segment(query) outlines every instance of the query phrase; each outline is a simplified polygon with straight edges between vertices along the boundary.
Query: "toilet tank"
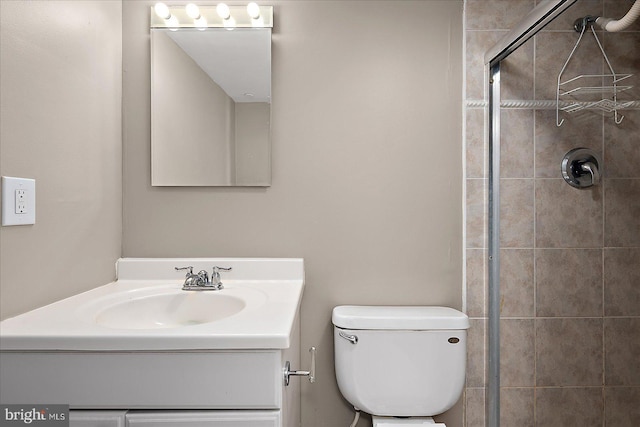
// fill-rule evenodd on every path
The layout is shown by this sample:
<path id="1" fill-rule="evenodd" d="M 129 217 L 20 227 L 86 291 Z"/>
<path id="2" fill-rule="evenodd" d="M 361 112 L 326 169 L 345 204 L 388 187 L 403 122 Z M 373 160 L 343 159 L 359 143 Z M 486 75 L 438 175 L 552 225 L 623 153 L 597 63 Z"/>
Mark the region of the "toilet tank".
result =
<path id="1" fill-rule="evenodd" d="M 357 409 L 379 416 L 433 416 L 444 412 L 449 409 L 458 401 L 464 386 L 466 364 L 466 330 L 470 327 L 467 315 L 451 308 L 431 306 L 337 306 L 333 311 L 335 366 L 337 382 L 342 395 Z"/>

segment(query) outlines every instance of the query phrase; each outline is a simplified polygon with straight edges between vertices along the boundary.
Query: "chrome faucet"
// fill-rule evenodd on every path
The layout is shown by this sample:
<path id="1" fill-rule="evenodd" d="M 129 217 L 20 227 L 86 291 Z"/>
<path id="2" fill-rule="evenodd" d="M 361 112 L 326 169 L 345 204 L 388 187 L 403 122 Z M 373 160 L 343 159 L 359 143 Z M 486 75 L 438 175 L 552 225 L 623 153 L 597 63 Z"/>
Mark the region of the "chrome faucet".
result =
<path id="1" fill-rule="evenodd" d="M 202 270 L 196 274 L 193 271 L 193 266 L 188 266 L 186 267 L 174 267 L 176 271 L 187 270 L 187 271 L 183 285 L 182 290 L 218 290 L 223 289 L 223 285 L 220 279 L 220 271 L 230 271 L 232 267 L 226 268 L 214 266 L 210 281 L 207 271 Z"/>

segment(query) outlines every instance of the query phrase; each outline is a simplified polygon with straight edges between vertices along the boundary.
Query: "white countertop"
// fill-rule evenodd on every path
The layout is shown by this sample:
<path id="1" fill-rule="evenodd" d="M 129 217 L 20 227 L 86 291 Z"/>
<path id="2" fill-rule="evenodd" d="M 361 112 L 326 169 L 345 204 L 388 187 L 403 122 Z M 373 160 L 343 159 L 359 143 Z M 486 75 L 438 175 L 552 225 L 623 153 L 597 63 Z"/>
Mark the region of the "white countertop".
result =
<path id="1" fill-rule="evenodd" d="M 303 259 L 200 259 L 123 259 L 118 262 L 118 280 L 108 284 L 0 322 L 0 351 L 38 350 L 43 351 L 180 351 L 250 349 L 283 349 L 289 347 L 291 333 L 300 305 L 304 284 Z M 106 327 L 95 321 L 98 311 L 114 301 L 126 301 L 150 295 L 163 294 L 182 295 L 183 292 L 210 293 L 247 299 L 246 306 L 236 314 L 209 323 L 152 329 L 133 329 Z M 222 274 L 224 289 L 217 291 L 181 291 L 184 273 L 173 271 L 173 266 L 194 265 L 194 273 L 201 269 L 210 270 L 213 265 L 222 267 L 233 266 L 232 272 Z"/>

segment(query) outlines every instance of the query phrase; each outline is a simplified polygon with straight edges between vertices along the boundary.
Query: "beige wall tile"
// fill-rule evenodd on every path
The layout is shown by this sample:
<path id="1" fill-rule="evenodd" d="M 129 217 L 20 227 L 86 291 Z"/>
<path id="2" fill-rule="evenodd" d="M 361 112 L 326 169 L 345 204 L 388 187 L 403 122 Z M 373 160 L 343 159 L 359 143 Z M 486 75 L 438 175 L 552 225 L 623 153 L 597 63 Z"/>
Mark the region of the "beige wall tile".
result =
<path id="1" fill-rule="evenodd" d="M 632 76 L 624 80 L 620 84 L 633 86 L 632 88 L 624 91 L 619 96 L 620 101 L 625 99 L 637 100 L 640 95 L 640 76 L 637 74 L 640 70 L 640 55 L 637 55 L 637 48 L 640 44 L 640 32 L 626 32 L 610 33 L 608 32 L 603 35 L 602 41 L 604 49 L 608 56 L 615 72 L 619 74 L 626 73 L 633 74 Z M 608 67 L 604 70 L 609 73 Z M 637 20 L 633 25 L 638 25 Z"/>
<path id="2" fill-rule="evenodd" d="M 485 77 L 484 54 L 491 47 L 507 32 L 505 31 L 466 31 L 466 67 L 465 71 L 466 75 L 466 91 L 465 95 L 466 99 L 485 99 Z"/>
<path id="3" fill-rule="evenodd" d="M 533 38 L 519 48 L 501 63 L 501 82 L 500 95 L 502 100 L 526 100 L 533 99 L 534 93 L 534 47 Z"/>
<path id="4" fill-rule="evenodd" d="M 640 110 L 626 110 L 621 112 L 624 116 L 623 120 L 620 124 L 616 124 L 612 118 L 605 119 L 604 134 L 604 171 L 606 177 L 613 178 L 640 178 L 640 146 L 639 142 L 640 136 Z"/>
<path id="5" fill-rule="evenodd" d="M 605 387 L 605 425 L 616 427 L 635 427 L 640 426 L 640 387 Z"/>
<path id="6" fill-rule="evenodd" d="M 502 178 L 534 178 L 534 173 L 533 110 L 515 110 L 503 109 L 501 112 L 501 142 L 500 173 Z"/>
<path id="7" fill-rule="evenodd" d="M 560 247 L 569 248 L 575 247 L 580 248 L 601 247 L 603 239 L 602 234 L 602 223 L 603 219 L 602 204 L 602 186 L 597 186 L 586 189 L 577 189 L 570 186 L 562 179 L 545 179 L 536 181 L 536 244 L 538 248 L 556 248 Z"/>
<path id="8" fill-rule="evenodd" d="M 603 304 L 602 249 L 538 249 L 536 253 L 536 314 L 541 317 L 593 317 L 602 316 Z"/>
<path id="9" fill-rule="evenodd" d="M 608 248 L 604 250 L 604 312 L 605 316 L 640 316 L 640 248 Z"/>
<path id="10" fill-rule="evenodd" d="M 535 372 L 535 325 L 533 319 L 520 320 L 518 319 L 502 319 L 500 323 L 500 384 L 504 387 L 533 387 L 535 384 L 534 378 Z"/>
<path id="11" fill-rule="evenodd" d="M 486 323 L 486 319 L 470 319 L 470 323 L 471 327 L 468 331 L 467 342 L 467 360 L 466 383 L 467 387 L 485 387 L 485 375 L 486 363 L 485 359 Z"/>
<path id="12" fill-rule="evenodd" d="M 602 387 L 578 388 L 569 387 L 565 388 L 536 388 L 536 425 L 547 427 L 590 426 L 594 427 L 603 425 L 603 419 L 604 407 Z"/>
<path id="13" fill-rule="evenodd" d="M 466 3 L 466 28 L 470 30 L 497 30 L 495 29 L 509 30 L 515 26 L 522 18 L 527 15 L 534 6 L 534 0 L 468 0 Z"/>
<path id="14" fill-rule="evenodd" d="M 486 188 L 487 180 L 483 179 L 466 179 L 466 244 L 467 248 L 486 248 L 486 205 L 485 201 L 486 197 Z"/>
<path id="15" fill-rule="evenodd" d="M 530 317 L 534 316 L 534 253 L 533 249 L 502 249 L 500 252 L 500 260 L 501 264 L 500 271 L 501 317 Z"/>
<path id="16" fill-rule="evenodd" d="M 573 319 L 536 319 L 536 383 L 538 387 L 555 386 L 595 386 L 602 385 L 603 372 L 603 353 L 602 344 L 603 324 L 602 319 Z"/>
<path id="17" fill-rule="evenodd" d="M 470 108 L 466 110 L 466 178 L 486 178 L 486 171 L 485 166 L 486 162 L 486 158 L 485 154 L 486 150 L 484 126 L 485 120 L 485 109 L 472 109 Z"/>
<path id="18" fill-rule="evenodd" d="M 605 331 L 605 385 L 619 385 L 640 386 L 640 317 L 633 318 L 608 318 L 604 319 Z"/>
<path id="19" fill-rule="evenodd" d="M 602 125 L 603 121 L 601 117 L 590 112 L 583 115 L 573 115 L 567 118 L 561 127 L 556 126 L 556 115 L 555 110 L 536 110 L 535 115 L 535 177 L 540 178 L 562 178 L 561 167 L 562 161 L 566 153 L 575 148 L 583 147 L 592 149 L 602 160 L 602 148 L 603 144 L 602 131 Z M 608 162 L 604 166 L 608 168 Z"/>
<path id="20" fill-rule="evenodd" d="M 482 317 L 486 316 L 486 261 L 486 250 L 482 249 L 467 249 L 466 254 L 466 273 L 467 291 L 466 295 L 467 305 L 467 315 L 471 317 Z"/>
<path id="21" fill-rule="evenodd" d="M 534 427 L 534 388 L 501 388 L 500 393 L 500 427 Z"/>
<path id="22" fill-rule="evenodd" d="M 621 247 L 640 246 L 640 179 L 608 179 L 604 181 L 605 196 L 605 245 L 609 247 Z"/>
<path id="23" fill-rule="evenodd" d="M 467 388 L 465 392 L 466 405 L 465 406 L 465 427 L 485 427 L 485 388 Z"/>
<path id="24" fill-rule="evenodd" d="M 543 32 L 536 35 L 535 99 L 556 99 L 557 80 L 559 73 L 578 39 L 578 34 L 572 30 L 571 32 Z M 602 55 L 593 36 L 586 33 L 583 39 L 564 72 L 562 77 L 562 81 L 584 74 L 601 74 L 603 70 L 603 62 Z"/>
<path id="25" fill-rule="evenodd" d="M 500 204 L 500 244 L 502 248 L 514 247 L 521 248 L 528 248 L 533 247 L 534 213 L 534 179 L 500 179 L 500 191 L 501 195 Z"/>

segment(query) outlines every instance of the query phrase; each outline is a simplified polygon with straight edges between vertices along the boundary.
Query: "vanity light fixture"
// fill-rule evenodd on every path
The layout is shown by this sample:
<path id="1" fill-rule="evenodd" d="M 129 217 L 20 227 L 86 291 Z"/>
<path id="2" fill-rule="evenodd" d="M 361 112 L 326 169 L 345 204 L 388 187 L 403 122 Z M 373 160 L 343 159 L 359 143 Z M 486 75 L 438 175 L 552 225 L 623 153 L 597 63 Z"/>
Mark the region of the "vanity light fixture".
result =
<path id="1" fill-rule="evenodd" d="M 154 10 L 157 15 L 165 21 L 167 27 L 175 31 L 179 27 L 179 23 L 177 17 L 171 13 L 169 8 L 166 4 L 159 2 L 154 5 Z"/>
<path id="2" fill-rule="evenodd" d="M 192 3 L 171 6 L 158 1 L 151 9 L 151 28 L 161 28 L 173 30 L 180 28 L 194 28 L 202 30 L 209 28 L 273 28 L 273 6 L 259 6 L 256 2 L 252 2 L 245 6 L 228 5 L 223 3 L 205 5 Z"/>

